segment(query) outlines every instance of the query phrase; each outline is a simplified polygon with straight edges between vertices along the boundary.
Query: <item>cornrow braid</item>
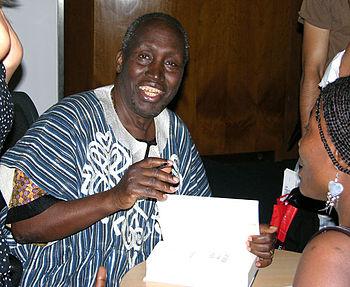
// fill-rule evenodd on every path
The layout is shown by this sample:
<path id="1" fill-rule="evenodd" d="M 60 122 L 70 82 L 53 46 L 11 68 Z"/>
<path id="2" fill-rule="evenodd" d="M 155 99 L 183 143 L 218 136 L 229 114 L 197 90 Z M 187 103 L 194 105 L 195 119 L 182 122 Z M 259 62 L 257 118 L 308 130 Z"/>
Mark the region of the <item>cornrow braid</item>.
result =
<path id="1" fill-rule="evenodd" d="M 317 119 L 319 133 L 324 146 L 332 162 L 337 169 L 347 174 L 350 174 L 350 169 L 342 166 L 336 159 L 331 150 L 323 132 L 321 124 L 321 108 L 323 111 L 323 116 L 325 120 L 327 128 L 327 132 L 329 135 L 331 140 L 340 156 L 345 163 L 350 167 L 350 77 L 338 78 L 335 82 L 334 82 L 327 85 L 321 92 L 316 104 L 316 121 Z"/>

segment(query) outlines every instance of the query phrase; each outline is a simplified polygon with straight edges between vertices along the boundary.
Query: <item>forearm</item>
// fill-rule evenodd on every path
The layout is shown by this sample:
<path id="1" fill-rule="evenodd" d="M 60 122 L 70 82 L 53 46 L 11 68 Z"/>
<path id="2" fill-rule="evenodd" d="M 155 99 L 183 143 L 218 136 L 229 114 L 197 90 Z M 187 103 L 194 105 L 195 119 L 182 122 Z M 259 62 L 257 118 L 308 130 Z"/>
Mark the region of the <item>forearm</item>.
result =
<path id="1" fill-rule="evenodd" d="M 112 192 L 110 191 L 100 193 L 80 199 L 71 201 L 63 201 L 56 203 L 43 212 L 31 218 L 13 223 L 11 227 L 12 232 L 16 240 L 21 243 L 44 243 L 64 238 L 80 231 L 90 226 L 101 219 L 117 211 L 113 199 Z"/>
<path id="2" fill-rule="evenodd" d="M 320 92 L 318 85 L 320 81 L 320 76 L 315 73 L 315 75 L 313 76 L 305 76 L 304 73 L 301 80 L 300 89 L 300 114 L 302 133 L 303 135 L 305 132 L 305 128 L 307 124 L 309 119 L 310 113 L 313 107 Z"/>
<path id="3" fill-rule="evenodd" d="M 302 52 L 302 67 L 303 71 L 300 88 L 300 110 L 302 134 L 304 134 L 306 125 L 309 119 L 309 115 L 320 92 L 318 86 L 319 83 L 322 78 L 325 68 L 327 58 L 329 41 L 329 30 L 316 27 L 305 21 L 304 26 L 304 32 Z"/>

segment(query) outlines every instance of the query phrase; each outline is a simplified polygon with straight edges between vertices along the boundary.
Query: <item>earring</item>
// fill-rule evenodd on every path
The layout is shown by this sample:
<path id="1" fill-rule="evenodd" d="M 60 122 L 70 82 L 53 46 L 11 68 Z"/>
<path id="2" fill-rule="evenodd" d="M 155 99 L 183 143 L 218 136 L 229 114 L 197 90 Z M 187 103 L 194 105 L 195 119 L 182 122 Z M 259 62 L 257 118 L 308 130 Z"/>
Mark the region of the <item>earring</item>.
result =
<path id="1" fill-rule="evenodd" d="M 336 206 L 341 194 L 342 193 L 344 189 L 343 185 L 339 182 L 338 183 L 339 175 L 337 171 L 336 176 L 336 177 L 334 181 L 333 180 L 329 181 L 328 185 L 328 189 L 326 205 L 326 210 L 328 210 L 328 214 L 330 214 L 333 207 Z"/>

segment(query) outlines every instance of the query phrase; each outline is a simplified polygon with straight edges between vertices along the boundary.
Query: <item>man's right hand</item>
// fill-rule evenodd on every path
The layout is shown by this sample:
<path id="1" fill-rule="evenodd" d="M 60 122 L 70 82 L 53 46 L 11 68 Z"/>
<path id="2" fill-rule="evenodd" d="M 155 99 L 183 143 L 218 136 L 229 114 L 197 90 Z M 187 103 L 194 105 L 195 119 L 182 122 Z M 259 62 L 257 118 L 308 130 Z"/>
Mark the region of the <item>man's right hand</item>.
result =
<path id="1" fill-rule="evenodd" d="M 168 193 L 175 193 L 175 187 L 179 182 L 178 178 L 165 171 L 165 167 L 171 167 L 173 163 L 171 161 L 159 158 L 147 158 L 130 166 L 119 183 L 114 188 L 109 191 L 113 193 L 117 210 L 125 210 L 131 208 L 137 200 L 147 198 L 158 200 L 165 200 Z"/>

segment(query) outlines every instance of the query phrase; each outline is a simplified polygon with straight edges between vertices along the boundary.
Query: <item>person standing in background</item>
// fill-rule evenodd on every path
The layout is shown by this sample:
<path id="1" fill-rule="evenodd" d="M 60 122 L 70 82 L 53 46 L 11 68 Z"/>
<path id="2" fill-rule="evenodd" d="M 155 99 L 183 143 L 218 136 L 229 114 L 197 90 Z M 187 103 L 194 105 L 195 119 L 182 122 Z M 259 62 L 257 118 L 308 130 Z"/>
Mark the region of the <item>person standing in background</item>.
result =
<path id="1" fill-rule="evenodd" d="M 13 105 L 12 98 L 7 85 L 13 74 L 21 62 L 23 54 L 23 49 L 19 39 L 3 13 L 2 9 L 0 9 L 0 151 L 3 147 L 5 139 L 11 128 L 13 120 Z M 17 286 L 19 283 L 21 272 L 20 262 L 14 257 L 9 254 L 9 249 L 5 242 L 3 234 L 3 226 L 4 218 L 1 218 L 2 222 L 0 229 L 0 286 Z M 8 6 L 11 5 L 10 1 L 0 1 L 0 8 L 4 5 Z M 13 268 L 15 264 L 17 268 Z"/>
<path id="2" fill-rule="evenodd" d="M 304 25 L 304 29 L 302 49 L 302 75 L 300 85 L 300 110 L 301 132 L 304 136 L 310 113 L 320 92 L 319 84 L 328 65 L 336 55 L 339 52 L 346 48 L 350 39 L 350 0 L 303 0 L 299 15 L 299 22 Z M 334 225 L 334 219 L 325 215 L 319 215 L 320 224 L 320 228 L 325 226 Z"/>
<path id="3" fill-rule="evenodd" d="M 305 128 L 311 111 L 320 92 L 319 85 L 327 66 L 337 53 L 345 49 L 350 40 L 350 0 L 304 0 L 299 13 L 299 20 L 304 26 L 304 30 L 302 50 L 302 74 L 300 88 L 300 112 L 302 135 L 305 133 Z"/>

